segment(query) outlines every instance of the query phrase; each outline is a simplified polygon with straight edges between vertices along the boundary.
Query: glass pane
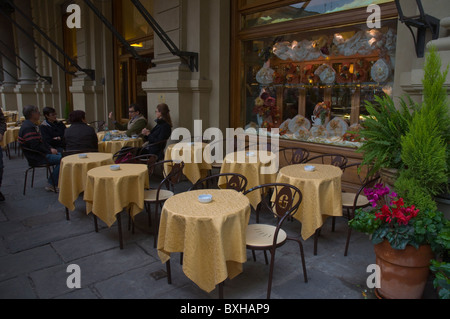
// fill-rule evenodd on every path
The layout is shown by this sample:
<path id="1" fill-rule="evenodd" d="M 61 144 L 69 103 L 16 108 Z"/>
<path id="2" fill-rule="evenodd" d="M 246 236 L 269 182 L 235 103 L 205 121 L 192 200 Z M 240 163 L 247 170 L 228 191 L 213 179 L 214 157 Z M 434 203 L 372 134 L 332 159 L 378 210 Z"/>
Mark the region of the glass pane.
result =
<path id="1" fill-rule="evenodd" d="M 359 0 L 314 0 L 310 1 L 301 1 L 297 3 L 282 7 L 259 12 L 245 15 L 244 18 L 244 28 L 272 24 L 294 20 L 316 15 L 337 12 L 367 6 L 371 4 L 379 4 L 394 1 L 392 0 L 367 0 L 363 1 Z"/>
<path id="2" fill-rule="evenodd" d="M 280 37 L 263 38 L 243 42 L 242 56 L 244 68 L 242 103 L 245 130 L 256 133 L 262 128 L 280 128 L 281 138 L 296 139 L 311 142 L 332 144 L 355 147 L 359 144 L 344 139 L 346 132 L 357 127 L 367 114 L 364 104 L 366 100 L 373 102 L 376 95 L 391 94 L 394 75 L 396 48 L 396 34 L 397 20 L 384 20 L 380 29 L 367 29 L 366 23 L 329 30 L 319 30 L 285 35 Z"/>

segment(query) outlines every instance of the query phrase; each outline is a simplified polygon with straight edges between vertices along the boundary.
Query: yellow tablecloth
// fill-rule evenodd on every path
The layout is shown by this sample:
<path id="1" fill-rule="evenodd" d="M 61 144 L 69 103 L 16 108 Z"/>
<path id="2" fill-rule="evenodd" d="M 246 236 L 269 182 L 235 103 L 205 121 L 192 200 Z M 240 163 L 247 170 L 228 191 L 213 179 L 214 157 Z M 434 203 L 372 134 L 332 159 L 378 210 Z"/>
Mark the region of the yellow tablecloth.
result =
<path id="1" fill-rule="evenodd" d="M 79 196 L 85 189 L 88 170 L 101 166 L 109 165 L 113 164 L 112 155 L 107 153 L 87 153 L 87 158 L 79 158 L 79 154 L 65 157 L 61 160 L 59 180 L 59 184 L 60 189 L 59 194 L 59 202 L 70 210 L 74 210 L 75 208 L 74 203 Z"/>
<path id="2" fill-rule="evenodd" d="M 98 145 L 99 152 L 106 153 L 114 154 L 124 147 L 141 147 L 143 144 L 143 140 L 140 138 L 131 138 L 127 140 L 107 141 L 103 142 L 99 142 Z"/>
<path id="3" fill-rule="evenodd" d="M 222 282 L 227 278 L 233 278 L 242 272 L 242 263 L 246 262 L 246 229 L 250 215 L 249 201 L 244 195 L 233 190 L 207 190 L 207 193 L 213 195 L 213 201 L 206 204 L 198 202 L 198 195 L 205 194 L 205 189 L 177 194 L 166 201 L 162 210 L 160 224 L 158 242 L 158 255 L 164 264 L 170 257 L 170 253 L 183 252 L 183 271 L 186 275 L 190 279 L 202 289 L 208 292 L 212 291 L 216 285 Z"/>
<path id="4" fill-rule="evenodd" d="M 19 130 L 20 132 L 20 127 L 9 127 L 5 132 L 3 138 L 3 139 L 0 143 L 0 145 L 1 147 L 5 147 L 9 144 L 14 142 L 18 140 Z"/>
<path id="5" fill-rule="evenodd" d="M 92 169 L 88 172 L 84 197 L 86 204 L 86 210 L 88 214 L 92 212 L 110 227 L 116 220 L 115 214 L 120 213 L 125 207 L 131 207 L 131 216 L 133 217 L 142 211 L 144 207 L 144 189 L 149 187 L 147 166 L 142 164 L 121 164 L 119 171 L 112 171 L 109 166 L 103 166 Z"/>
<path id="6" fill-rule="evenodd" d="M 321 227 L 328 216 L 342 216 L 341 180 L 342 172 L 340 168 L 331 165 L 313 164 L 317 169 L 313 172 L 308 172 L 304 170 L 305 164 L 293 165 L 284 167 L 279 171 L 276 182 L 291 184 L 295 186 L 301 190 L 303 197 L 302 202 L 294 217 L 302 223 L 302 238 L 305 240 L 314 234 L 317 229 Z"/>
<path id="7" fill-rule="evenodd" d="M 269 168 L 270 163 L 262 163 L 259 152 L 240 151 L 240 152 L 231 153 L 227 154 L 222 165 L 220 173 L 238 173 L 244 175 L 247 179 L 247 190 L 259 185 L 275 182 L 278 169 L 274 167 L 276 172 L 269 174 L 264 174 L 263 170 Z M 256 208 L 262 199 L 260 192 L 253 191 L 247 195 L 253 208 Z M 225 177 L 221 177 L 219 180 L 219 186 L 226 183 Z M 267 157 L 276 157 L 273 153 L 264 152 Z"/>
<path id="8" fill-rule="evenodd" d="M 203 154 L 204 150 L 207 145 L 206 143 L 199 143 L 195 146 L 191 142 L 182 143 L 172 144 L 168 146 L 165 152 L 165 160 L 177 160 L 184 161 L 185 165 L 183 170 L 183 174 L 193 183 L 194 183 L 201 179 L 206 177 L 208 172 L 212 168 L 211 164 L 206 163 L 210 162 L 209 157 L 204 159 Z M 187 152 L 183 152 L 187 149 L 190 149 L 190 154 Z"/>

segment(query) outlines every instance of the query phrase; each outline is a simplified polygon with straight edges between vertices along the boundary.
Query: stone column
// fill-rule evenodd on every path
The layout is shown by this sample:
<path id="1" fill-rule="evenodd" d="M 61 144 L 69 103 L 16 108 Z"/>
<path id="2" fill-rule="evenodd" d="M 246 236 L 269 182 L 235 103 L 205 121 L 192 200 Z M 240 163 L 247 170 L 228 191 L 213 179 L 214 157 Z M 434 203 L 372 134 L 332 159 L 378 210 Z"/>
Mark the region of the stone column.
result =
<path id="1" fill-rule="evenodd" d="M 6 55 L 8 59 L 2 58 L 2 66 L 5 71 L 3 74 L 3 83 L 0 88 L 1 106 L 6 110 L 14 111 L 17 110 L 17 100 L 14 92 L 14 88 L 17 83 L 17 69 L 15 65 L 8 60 L 15 61 L 16 57 L 9 50 L 5 50 L 5 48 L 0 44 L 1 52 Z M 5 45 L 9 48 L 15 49 L 15 47 L 13 30 L 11 22 L 2 15 L 1 14 L 0 21 L 0 38 Z"/>
<path id="2" fill-rule="evenodd" d="M 20 30 L 16 30 L 19 55 L 26 63 L 20 60 L 20 73 L 19 82 L 14 90 L 16 94 L 19 114 L 21 113 L 24 106 L 29 105 L 37 105 L 37 96 L 35 90 L 36 89 L 37 77 L 34 71 L 36 69 L 34 43 Z M 33 28 L 27 18 L 16 12 L 15 16 L 15 20 L 28 34 L 33 35 Z M 16 0 L 16 5 L 20 6 L 20 9 L 25 15 L 31 19 L 32 15 L 31 8 L 31 4 L 30 0 L 22 0 L 18 1 Z"/>
<path id="3" fill-rule="evenodd" d="M 203 70 L 207 71 L 207 64 L 201 64 L 204 60 L 200 60 L 199 72 L 191 72 L 188 67 L 180 57 L 173 55 L 159 38 L 155 34 L 155 49 L 153 62 L 157 66 L 148 70 L 147 81 L 143 83 L 143 89 L 147 92 L 149 120 L 150 124 L 154 118 L 154 108 L 161 102 L 167 103 L 171 111 L 171 116 L 175 127 L 184 127 L 193 131 L 194 119 L 205 119 L 207 123 L 203 125 L 208 126 L 207 110 L 208 99 L 212 84 L 207 75 L 201 76 Z M 208 26 L 202 23 L 206 18 L 200 14 L 203 0 L 154 0 L 154 17 L 171 39 L 181 51 L 190 51 L 200 53 L 203 39 L 202 34 L 208 33 Z"/>

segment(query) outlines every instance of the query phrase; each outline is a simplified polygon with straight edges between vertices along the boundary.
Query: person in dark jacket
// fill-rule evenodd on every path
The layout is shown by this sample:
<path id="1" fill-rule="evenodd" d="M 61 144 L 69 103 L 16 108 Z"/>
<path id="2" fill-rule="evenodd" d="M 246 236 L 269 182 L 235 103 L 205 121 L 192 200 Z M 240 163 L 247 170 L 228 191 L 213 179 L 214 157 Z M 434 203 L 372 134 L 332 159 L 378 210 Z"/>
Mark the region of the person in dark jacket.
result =
<path id="1" fill-rule="evenodd" d="M 40 131 L 44 142 L 53 148 L 57 149 L 61 153 L 63 152 L 64 148 L 63 138 L 66 127 L 64 123 L 57 121 L 57 114 L 55 109 L 50 107 L 44 107 L 43 112 L 45 119 L 40 126 Z"/>
<path id="2" fill-rule="evenodd" d="M 167 144 L 163 142 L 156 145 L 152 145 L 152 144 L 166 140 L 170 139 L 173 124 L 170 115 L 170 111 L 167 104 L 162 103 L 157 106 L 155 113 L 156 117 L 155 121 L 157 124 L 151 131 L 146 128 L 142 130 L 142 134 L 144 137 L 144 141 L 149 143 L 143 147 L 142 154 L 153 154 L 158 155 L 159 159 L 162 159 L 164 156 L 164 149 Z"/>
<path id="3" fill-rule="evenodd" d="M 130 137 L 133 135 L 139 135 L 143 129 L 147 126 L 147 119 L 144 117 L 142 107 L 137 104 L 131 104 L 129 107 L 129 115 L 130 121 L 126 124 L 121 124 L 114 119 L 112 111 L 109 115 L 109 119 L 113 120 L 114 125 L 116 130 L 126 131 L 127 136 Z"/>
<path id="4" fill-rule="evenodd" d="M 64 137 L 64 141 L 66 146 L 66 151 L 77 151 L 77 150 L 89 152 L 98 152 L 98 138 L 94 128 L 86 124 L 85 111 L 78 110 L 70 113 L 69 117 L 70 127 L 66 129 Z"/>
<path id="5" fill-rule="evenodd" d="M 5 117 L 2 110 L 0 108 L 0 143 L 3 139 L 3 137 L 7 129 L 7 126 Z M 0 146 L 0 188 L 2 184 L 3 172 L 3 152 Z M 0 201 L 5 201 L 5 198 L 1 191 L 0 194 Z"/>
<path id="6" fill-rule="evenodd" d="M 40 110 L 35 106 L 29 105 L 24 107 L 23 112 L 25 119 L 21 126 L 18 139 L 21 146 L 42 153 L 42 155 L 32 152 L 23 151 L 25 156 L 30 165 L 42 165 L 48 163 L 55 166 L 52 173 L 48 180 L 48 186 L 44 188 L 48 191 L 58 192 L 58 183 L 60 163 L 62 157 L 60 153 L 55 149 L 46 144 L 43 140 L 38 125 L 40 118 Z"/>

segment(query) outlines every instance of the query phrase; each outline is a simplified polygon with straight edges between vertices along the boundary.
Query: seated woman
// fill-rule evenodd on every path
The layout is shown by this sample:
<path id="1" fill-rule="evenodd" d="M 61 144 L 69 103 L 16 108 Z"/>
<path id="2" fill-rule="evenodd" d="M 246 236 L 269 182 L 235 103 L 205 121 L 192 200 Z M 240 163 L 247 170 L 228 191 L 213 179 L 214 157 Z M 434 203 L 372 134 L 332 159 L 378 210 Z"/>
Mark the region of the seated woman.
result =
<path id="1" fill-rule="evenodd" d="M 113 115 L 112 111 L 109 115 L 109 118 L 112 119 L 116 130 L 126 131 L 127 136 L 131 137 L 133 135 L 139 135 L 143 129 L 147 126 L 147 120 L 143 115 L 142 108 L 137 104 L 131 104 L 129 107 L 129 115 L 130 121 L 126 124 L 121 124 L 117 122 L 117 121 L 113 119 Z"/>
<path id="2" fill-rule="evenodd" d="M 70 112 L 69 119 L 71 126 L 65 130 L 64 140 L 66 145 L 66 151 L 81 151 L 98 152 L 98 138 L 94 128 L 88 125 L 85 118 L 85 112 L 80 110 Z"/>
<path id="3" fill-rule="evenodd" d="M 147 145 L 144 146 L 140 154 L 153 154 L 158 155 L 159 159 L 163 159 L 164 155 L 164 149 L 167 144 L 162 141 L 170 139 L 171 134 L 172 126 L 172 121 L 170 115 L 170 111 L 167 105 L 163 103 L 158 105 L 155 112 L 156 116 L 156 120 L 155 121 L 157 124 L 151 131 L 145 128 L 142 130 L 142 134 Z M 152 145 L 158 142 L 162 142 L 155 145 Z"/>
<path id="4" fill-rule="evenodd" d="M 46 144 L 53 148 L 58 150 L 58 152 L 62 153 L 64 146 L 63 139 L 66 127 L 62 122 L 57 121 L 57 114 L 55 109 L 50 107 L 44 107 L 43 112 L 45 119 L 39 127 L 43 139 Z"/>

